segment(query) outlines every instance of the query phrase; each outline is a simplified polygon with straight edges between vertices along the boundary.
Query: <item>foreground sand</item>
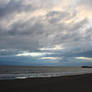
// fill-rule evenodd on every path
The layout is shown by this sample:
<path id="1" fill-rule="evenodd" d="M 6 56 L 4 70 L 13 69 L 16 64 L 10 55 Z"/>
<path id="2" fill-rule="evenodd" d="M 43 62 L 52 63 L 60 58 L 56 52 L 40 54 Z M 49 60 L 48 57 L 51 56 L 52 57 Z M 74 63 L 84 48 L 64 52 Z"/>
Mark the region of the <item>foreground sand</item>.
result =
<path id="1" fill-rule="evenodd" d="M 32 79 L 16 80 L 0 80 L 0 92 L 92 92 L 92 74 L 85 74 L 83 75 L 71 76 L 67 76 L 55 78 L 38 78 Z"/>

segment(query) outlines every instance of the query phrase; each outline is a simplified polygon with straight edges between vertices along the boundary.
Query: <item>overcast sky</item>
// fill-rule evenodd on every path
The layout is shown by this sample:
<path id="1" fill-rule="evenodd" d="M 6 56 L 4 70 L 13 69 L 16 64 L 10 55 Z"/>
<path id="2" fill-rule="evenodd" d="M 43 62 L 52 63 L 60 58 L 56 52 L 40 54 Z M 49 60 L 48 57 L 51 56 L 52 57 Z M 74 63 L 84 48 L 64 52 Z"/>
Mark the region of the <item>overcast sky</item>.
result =
<path id="1" fill-rule="evenodd" d="M 68 66 L 77 65 L 92 65 L 92 0 L 0 0 L 0 65 L 70 65 Z"/>

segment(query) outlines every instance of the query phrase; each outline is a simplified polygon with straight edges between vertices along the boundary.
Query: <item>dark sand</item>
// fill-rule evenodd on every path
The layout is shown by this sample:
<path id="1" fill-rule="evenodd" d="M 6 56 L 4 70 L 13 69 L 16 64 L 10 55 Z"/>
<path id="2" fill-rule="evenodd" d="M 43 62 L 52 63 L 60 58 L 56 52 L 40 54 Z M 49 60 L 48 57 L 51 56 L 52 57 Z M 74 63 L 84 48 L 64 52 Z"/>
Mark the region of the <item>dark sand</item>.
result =
<path id="1" fill-rule="evenodd" d="M 83 75 L 71 76 L 67 76 L 55 78 L 38 78 L 32 79 L 16 80 L 0 80 L 0 92 L 92 92 L 92 74 L 85 74 Z"/>

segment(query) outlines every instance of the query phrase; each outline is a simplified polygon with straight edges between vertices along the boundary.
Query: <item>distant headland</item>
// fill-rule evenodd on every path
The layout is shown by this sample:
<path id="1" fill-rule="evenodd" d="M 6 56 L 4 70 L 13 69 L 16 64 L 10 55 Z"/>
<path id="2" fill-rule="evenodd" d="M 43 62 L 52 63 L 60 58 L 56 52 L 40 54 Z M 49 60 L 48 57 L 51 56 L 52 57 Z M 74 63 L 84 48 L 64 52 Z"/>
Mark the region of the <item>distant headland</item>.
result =
<path id="1" fill-rule="evenodd" d="M 82 66 L 82 68 L 92 68 L 92 66 Z"/>

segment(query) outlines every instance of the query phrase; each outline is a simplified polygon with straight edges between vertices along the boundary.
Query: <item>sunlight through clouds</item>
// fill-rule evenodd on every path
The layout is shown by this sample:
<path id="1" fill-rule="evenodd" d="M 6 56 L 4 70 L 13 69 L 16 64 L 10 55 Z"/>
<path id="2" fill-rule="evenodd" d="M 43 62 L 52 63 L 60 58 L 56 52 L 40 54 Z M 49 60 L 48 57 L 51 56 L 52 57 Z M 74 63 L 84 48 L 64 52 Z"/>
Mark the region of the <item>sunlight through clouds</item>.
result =
<path id="1" fill-rule="evenodd" d="M 92 61 L 92 58 L 86 57 L 76 57 L 76 59 L 86 60 L 91 61 Z"/>
<path id="2" fill-rule="evenodd" d="M 38 57 L 51 54 L 53 53 L 47 53 L 35 52 L 30 52 L 24 51 L 24 52 L 16 54 L 16 56 L 27 56 Z"/>
<path id="3" fill-rule="evenodd" d="M 58 60 L 60 58 L 58 57 L 43 57 L 39 59 L 48 60 Z"/>
<path id="4" fill-rule="evenodd" d="M 59 50 L 61 50 L 65 49 L 61 46 L 63 45 L 56 45 L 52 48 L 53 47 L 45 48 L 41 48 L 38 50 L 43 50 L 41 51 L 48 50 L 54 50 L 52 51 L 57 50 L 55 51 Z"/>

